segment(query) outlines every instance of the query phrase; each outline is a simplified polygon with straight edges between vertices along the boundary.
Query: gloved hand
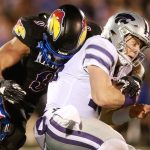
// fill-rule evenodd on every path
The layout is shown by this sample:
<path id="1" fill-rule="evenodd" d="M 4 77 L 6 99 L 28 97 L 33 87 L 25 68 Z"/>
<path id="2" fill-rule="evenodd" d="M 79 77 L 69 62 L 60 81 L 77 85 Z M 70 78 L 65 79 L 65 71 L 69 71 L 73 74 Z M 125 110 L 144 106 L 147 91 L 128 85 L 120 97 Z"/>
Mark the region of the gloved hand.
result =
<path id="1" fill-rule="evenodd" d="M 26 140 L 25 129 L 22 125 L 22 124 L 17 125 L 17 126 L 13 123 L 11 121 L 12 118 L 11 117 L 7 112 L 5 108 L 5 106 L 2 96 L 0 96 L 0 150 L 17 150 L 24 144 Z"/>
<path id="2" fill-rule="evenodd" d="M 23 100 L 26 94 L 26 92 L 21 88 L 19 84 L 18 84 L 14 81 L 13 80 L 9 80 L 1 79 L 0 82 L 0 93 L 3 97 L 5 101 L 6 100 L 13 104 L 16 103 L 18 103 Z"/>
<path id="3" fill-rule="evenodd" d="M 0 141 L 3 141 L 12 131 L 12 126 L 11 126 L 9 114 L 7 113 L 4 107 L 3 100 L 3 99 L 0 95 Z"/>
<path id="4" fill-rule="evenodd" d="M 134 97 L 139 95 L 140 93 L 141 86 L 142 80 L 136 76 L 126 76 L 122 77 L 122 78 L 118 80 L 116 85 L 120 87 L 121 92 L 126 95 L 129 95 L 130 97 Z"/>

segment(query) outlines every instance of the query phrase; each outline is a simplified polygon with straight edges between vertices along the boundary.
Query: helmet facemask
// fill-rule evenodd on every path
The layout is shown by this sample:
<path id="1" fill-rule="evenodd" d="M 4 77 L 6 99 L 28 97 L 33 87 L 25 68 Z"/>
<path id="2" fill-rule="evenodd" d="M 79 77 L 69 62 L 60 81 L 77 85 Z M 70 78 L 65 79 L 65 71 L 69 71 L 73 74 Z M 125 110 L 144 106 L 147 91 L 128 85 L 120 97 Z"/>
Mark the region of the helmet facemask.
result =
<path id="1" fill-rule="evenodd" d="M 128 34 L 124 35 L 121 33 L 123 33 L 121 29 L 120 33 L 122 38 L 123 38 L 119 45 L 118 44 L 118 49 L 117 49 L 119 56 L 119 60 L 122 65 L 131 65 L 135 67 L 139 65 L 139 63 L 141 63 L 144 59 L 145 56 L 143 52 L 144 52 L 147 47 L 143 42 L 144 41 L 140 41 L 142 40 L 138 38 L 132 34 L 131 33 L 131 32 L 126 29 L 126 33 Z M 132 39 L 132 38 L 137 39 L 139 39 L 139 40 L 141 44 L 140 48 L 137 53 L 134 57 L 130 57 L 127 53 L 127 49 L 131 49 L 129 50 L 134 51 L 132 47 L 131 48 L 129 44 L 127 44 L 128 41 Z M 130 34 L 130 38 L 129 39 L 125 39 L 129 36 Z"/>
<path id="2" fill-rule="evenodd" d="M 123 65 L 129 65 L 136 66 L 141 62 L 144 60 L 144 56 L 143 51 L 150 46 L 149 28 L 148 24 L 145 19 L 144 19 L 140 16 L 134 13 L 130 12 L 122 12 L 124 13 L 119 13 L 111 17 L 110 18 L 106 24 L 102 33 L 102 37 L 109 39 L 116 48 L 118 52 L 119 56 L 120 63 Z M 126 37 L 129 35 L 131 35 L 135 37 L 144 43 L 142 47 L 140 47 L 140 50 L 138 54 L 133 58 L 132 58 L 126 54 L 126 48 L 130 48 L 131 49 L 126 43 Z"/>

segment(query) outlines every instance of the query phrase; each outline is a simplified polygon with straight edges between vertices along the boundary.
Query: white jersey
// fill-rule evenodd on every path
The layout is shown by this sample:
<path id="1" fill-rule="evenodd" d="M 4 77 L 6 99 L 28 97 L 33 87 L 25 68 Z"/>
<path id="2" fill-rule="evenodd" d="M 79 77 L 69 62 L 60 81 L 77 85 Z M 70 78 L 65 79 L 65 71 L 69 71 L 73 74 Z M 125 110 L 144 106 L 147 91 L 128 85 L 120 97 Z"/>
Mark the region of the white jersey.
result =
<path id="1" fill-rule="evenodd" d="M 117 62 L 118 56 L 117 52 L 113 45 L 109 41 L 98 36 L 93 37 L 89 38 L 79 52 L 73 56 L 65 66 L 63 70 L 59 73 L 58 80 L 53 82 L 49 84 L 48 90 L 46 110 L 42 117 L 37 120 L 35 128 L 35 136 L 37 141 L 41 147 L 41 149 L 48 150 L 56 150 L 60 149 L 65 150 L 99 150 L 110 149 L 114 150 L 118 149 L 118 145 L 120 150 L 128 150 L 128 146 L 125 141 L 123 137 L 117 132 L 109 126 L 103 122 L 97 119 L 98 113 L 95 111 L 97 107 L 91 99 L 90 101 L 91 95 L 90 84 L 88 71 L 87 70 L 87 66 L 92 65 L 99 67 L 105 71 L 108 75 L 112 76 Z M 62 109 L 53 109 L 58 107 Z"/>
<path id="2" fill-rule="evenodd" d="M 107 40 L 98 35 L 88 39 L 77 54 L 74 55 L 65 65 L 64 69 L 59 73 L 57 81 L 54 81 L 49 84 L 48 89 L 47 99 L 46 110 L 47 110 L 52 107 L 62 107 L 67 105 L 71 105 L 75 106 L 78 110 L 80 114 L 81 117 L 94 117 L 94 118 L 98 116 L 98 113 L 95 111 L 97 107 L 91 99 L 91 92 L 89 79 L 89 75 L 87 71 L 87 66 L 92 65 L 98 66 L 99 67 L 105 71 L 110 77 L 113 76 L 114 70 L 118 59 L 118 55 L 117 51 L 113 45 Z"/>

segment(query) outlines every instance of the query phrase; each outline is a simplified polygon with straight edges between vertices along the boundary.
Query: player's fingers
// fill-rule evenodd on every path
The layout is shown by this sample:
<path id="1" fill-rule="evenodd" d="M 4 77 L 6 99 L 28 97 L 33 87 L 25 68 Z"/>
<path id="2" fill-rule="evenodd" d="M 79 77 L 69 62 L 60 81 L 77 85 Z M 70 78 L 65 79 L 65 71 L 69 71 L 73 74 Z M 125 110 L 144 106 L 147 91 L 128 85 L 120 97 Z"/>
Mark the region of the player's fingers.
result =
<path id="1" fill-rule="evenodd" d="M 141 111 L 137 118 L 142 119 L 146 117 L 147 115 L 148 114 L 144 111 Z"/>
<path id="2" fill-rule="evenodd" d="M 145 105 L 144 104 L 143 109 L 146 113 L 149 113 L 150 111 L 150 105 Z"/>

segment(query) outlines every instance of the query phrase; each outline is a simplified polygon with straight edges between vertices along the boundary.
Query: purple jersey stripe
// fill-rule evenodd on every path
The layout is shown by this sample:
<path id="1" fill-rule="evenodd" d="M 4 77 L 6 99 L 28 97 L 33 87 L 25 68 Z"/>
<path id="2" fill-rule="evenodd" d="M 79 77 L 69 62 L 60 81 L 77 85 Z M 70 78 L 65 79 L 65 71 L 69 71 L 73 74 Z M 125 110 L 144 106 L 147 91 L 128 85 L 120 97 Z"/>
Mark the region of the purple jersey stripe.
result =
<path id="1" fill-rule="evenodd" d="M 71 136 L 72 135 L 85 138 L 86 139 L 90 140 L 100 145 L 104 142 L 103 141 L 97 137 L 87 133 L 80 131 L 70 130 L 72 129 L 67 129 L 69 132 L 70 134 L 71 132 Z M 51 125 L 61 132 L 66 133 L 66 129 L 67 128 L 65 128 L 61 126 L 56 122 L 52 119 L 51 118 L 50 123 Z"/>
<path id="2" fill-rule="evenodd" d="M 93 146 L 86 143 L 81 142 L 73 140 L 72 140 L 65 138 L 61 137 L 58 135 L 52 132 L 51 130 L 47 128 L 46 132 L 47 132 L 48 135 L 56 140 L 61 142 L 64 143 L 72 145 L 80 146 L 86 148 L 87 148 L 91 150 L 97 150 L 97 148 L 93 147 Z"/>
<path id="3" fill-rule="evenodd" d="M 106 67 L 109 72 L 110 72 L 110 65 L 101 58 L 92 54 L 86 54 L 85 59 L 90 59 L 91 58 L 96 60 L 101 64 Z"/>
<path id="4" fill-rule="evenodd" d="M 40 117 L 36 122 L 36 128 L 39 135 L 41 135 L 45 134 L 46 128 L 47 128 L 45 123 L 46 119 L 46 117 Z M 42 126 L 43 125 L 41 130 L 40 131 L 39 127 L 42 122 Z"/>
<path id="5" fill-rule="evenodd" d="M 92 48 L 101 52 L 104 54 L 105 54 L 111 61 L 113 65 L 115 61 L 114 58 L 110 52 L 106 49 L 104 49 L 104 48 L 97 45 L 90 44 L 92 45 L 88 45 L 86 49 Z"/>

